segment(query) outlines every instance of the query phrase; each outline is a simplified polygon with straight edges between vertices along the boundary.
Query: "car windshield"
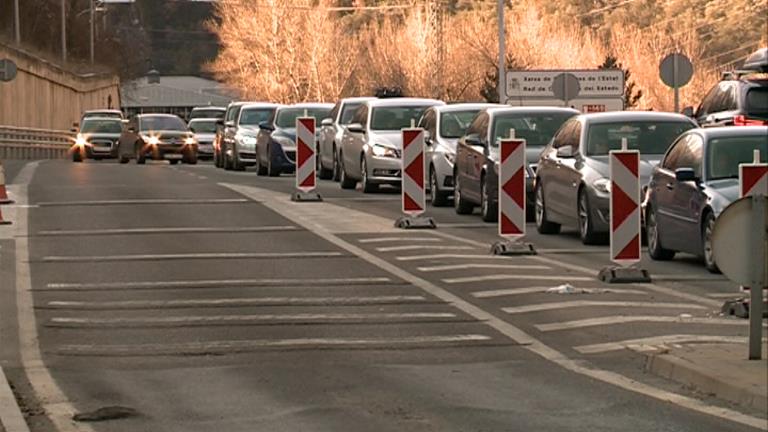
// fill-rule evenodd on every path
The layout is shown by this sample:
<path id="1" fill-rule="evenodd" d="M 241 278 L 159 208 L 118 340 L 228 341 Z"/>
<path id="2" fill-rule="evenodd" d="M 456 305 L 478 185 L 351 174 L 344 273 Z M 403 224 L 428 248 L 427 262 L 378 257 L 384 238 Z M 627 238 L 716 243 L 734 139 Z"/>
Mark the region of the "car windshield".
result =
<path id="1" fill-rule="evenodd" d="M 510 133 L 510 129 L 514 129 L 516 137 L 525 139 L 527 147 L 542 147 L 546 145 L 565 121 L 574 116 L 576 113 L 564 112 L 548 112 L 543 113 L 518 113 L 498 114 L 494 120 L 492 146 L 497 147 L 500 139 L 508 137 Z"/>
<path id="2" fill-rule="evenodd" d="M 739 177 L 739 164 L 754 162 L 753 154 L 755 149 L 760 151 L 761 162 L 765 163 L 768 159 L 768 141 L 765 135 L 755 135 L 751 136 L 745 136 L 714 138 L 709 140 L 707 152 L 707 171 L 709 180 Z"/>
<path id="3" fill-rule="evenodd" d="M 88 113 L 84 114 L 83 119 L 90 118 L 98 117 L 103 118 L 111 118 L 122 119 L 122 115 L 121 113 L 113 112 L 94 112 L 92 113 Z"/>
<path id="4" fill-rule="evenodd" d="M 746 95 L 746 109 L 747 113 L 755 115 L 760 115 L 764 116 L 768 115 L 768 87 L 761 87 L 759 88 L 754 88 L 749 90 Z"/>
<path id="5" fill-rule="evenodd" d="M 347 125 L 351 123 L 353 117 L 355 112 L 363 103 L 352 102 L 354 103 L 346 103 L 342 110 L 340 121 L 339 123 L 342 125 Z"/>
<path id="6" fill-rule="evenodd" d="M 429 106 L 402 106 L 400 107 L 377 107 L 372 109 L 371 130 L 387 130 L 394 131 L 410 127 L 412 119 L 414 123 L 418 121 L 422 114 Z"/>
<path id="7" fill-rule="evenodd" d="M 190 122 L 189 127 L 190 130 L 195 133 L 216 133 L 216 123 L 213 119 L 209 121 L 196 121 Z"/>
<path id="8" fill-rule="evenodd" d="M 240 125 L 251 125 L 256 126 L 263 122 L 267 122 L 274 112 L 275 108 L 249 108 L 241 110 L 240 119 Z"/>
<path id="9" fill-rule="evenodd" d="M 198 110 L 193 110 L 190 115 L 190 119 L 201 118 L 224 118 L 225 110 L 215 109 L 200 109 Z"/>
<path id="10" fill-rule="evenodd" d="M 140 119 L 140 131 L 158 131 L 162 130 L 177 131 L 187 131 L 187 126 L 179 117 L 165 116 L 152 116 L 150 117 L 144 117 Z"/>
<path id="11" fill-rule="evenodd" d="M 440 136 L 447 138 L 457 138 L 461 137 L 480 109 L 474 109 L 470 110 L 456 111 L 442 113 L 441 117 L 440 132 Z"/>
<path id="12" fill-rule="evenodd" d="M 626 138 L 629 149 L 639 150 L 641 154 L 664 154 L 673 141 L 682 133 L 694 127 L 691 123 L 684 121 L 627 121 L 623 122 L 601 123 L 589 125 L 586 145 L 587 155 L 594 156 L 607 155 L 610 150 L 620 150 L 622 146 L 622 139 Z"/>
<path id="13" fill-rule="evenodd" d="M 117 120 L 86 119 L 81 126 L 80 133 L 89 133 L 91 134 L 98 133 L 121 134 L 122 130 L 122 125 L 121 121 Z"/>
<path id="14" fill-rule="evenodd" d="M 305 112 L 307 117 L 314 117 L 316 121 L 328 117 L 332 108 L 287 108 L 279 111 L 277 115 L 276 124 L 278 128 L 294 128 L 297 118 L 305 116 Z"/>

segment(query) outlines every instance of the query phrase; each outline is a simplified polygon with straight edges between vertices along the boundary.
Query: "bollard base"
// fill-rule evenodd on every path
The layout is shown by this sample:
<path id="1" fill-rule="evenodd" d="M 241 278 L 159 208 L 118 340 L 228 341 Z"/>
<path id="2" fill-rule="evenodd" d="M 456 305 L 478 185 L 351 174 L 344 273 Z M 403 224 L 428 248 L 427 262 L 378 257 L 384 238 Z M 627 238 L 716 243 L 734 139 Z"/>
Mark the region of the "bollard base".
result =
<path id="1" fill-rule="evenodd" d="M 437 225 L 435 221 L 432 217 L 416 216 L 402 216 L 396 220 L 394 226 L 401 229 L 436 229 Z"/>
<path id="2" fill-rule="evenodd" d="M 322 202 L 323 200 L 319 193 L 313 191 L 309 192 L 295 191 L 291 196 L 291 201 L 296 202 Z"/>
<path id="3" fill-rule="evenodd" d="M 531 255 L 536 255 L 537 253 L 533 245 L 527 242 L 517 241 L 501 240 L 493 243 L 491 247 L 491 252 L 493 255 L 508 256 Z"/>
<path id="4" fill-rule="evenodd" d="M 598 279 L 605 283 L 651 283 L 651 278 L 649 273 L 647 270 L 635 267 L 605 267 L 598 273 Z"/>
<path id="5" fill-rule="evenodd" d="M 747 298 L 726 300 L 721 308 L 721 314 L 729 316 L 734 316 L 745 319 L 749 318 L 750 312 L 750 300 Z M 763 318 L 768 318 L 768 300 L 763 300 Z"/>
<path id="6" fill-rule="evenodd" d="M 15 203 L 15 201 L 11 199 L 0 199 L 0 205 L 13 204 Z"/>

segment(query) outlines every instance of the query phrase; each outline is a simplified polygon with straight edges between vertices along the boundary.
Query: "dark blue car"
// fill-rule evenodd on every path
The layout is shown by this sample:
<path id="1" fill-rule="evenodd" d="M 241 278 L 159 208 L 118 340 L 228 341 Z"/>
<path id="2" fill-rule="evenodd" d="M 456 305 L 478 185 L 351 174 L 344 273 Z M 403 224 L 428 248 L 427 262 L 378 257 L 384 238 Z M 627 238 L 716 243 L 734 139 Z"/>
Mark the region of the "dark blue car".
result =
<path id="1" fill-rule="evenodd" d="M 758 126 L 741 127 L 722 127 L 690 130 L 682 134 L 671 146 L 660 163 L 653 171 L 645 200 L 645 222 L 649 255 L 655 260 L 668 260 L 673 258 L 677 252 L 685 252 L 703 257 L 707 269 L 717 273 L 717 265 L 714 259 L 711 240 L 712 232 L 716 218 L 732 202 L 739 198 L 739 164 L 752 162 L 754 149 L 760 150 L 762 163 L 768 158 L 768 127 Z"/>

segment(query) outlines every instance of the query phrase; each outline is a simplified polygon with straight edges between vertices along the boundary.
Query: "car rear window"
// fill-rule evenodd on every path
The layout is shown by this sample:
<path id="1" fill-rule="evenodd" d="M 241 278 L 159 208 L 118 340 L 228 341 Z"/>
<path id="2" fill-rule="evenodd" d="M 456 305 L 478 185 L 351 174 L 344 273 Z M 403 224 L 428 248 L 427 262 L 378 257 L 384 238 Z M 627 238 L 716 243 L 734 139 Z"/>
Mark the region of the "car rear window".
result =
<path id="1" fill-rule="evenodd" d="M 622 138 L 626 138 L 629 149 L 639 150 L 641 154 L 664 154 L 675 139 L 684 132 L 695 127 L 690 122 L 684 121 L 626 121 L 624 122 L 600 123 L 589 125 L 586 147 L 587 154 L 592 156 L 607 155 L 610 150 L 620 150 L 622 145 Z"/>
<path id="2" fill-rule="evenodd" d="M 241 125 L 258 125 L 269 120 L 273 114 L 276 108 L 246 108 L 241 111 L 239 123 Z"/>
<path id="3" fill-rule="evenodd" d="M 189 123 L 189 127 L 192 132 L 199 133 L 216 133 L 216 121 L 194 121 Z"/>
<path id="4" fill-rule="evenodd" d="M 537 113 L 515 113 L 501 114 L 497 115 L 494 121 L 492 146 L 497 146 L 500 139 L 508 137 L 510 129 L 514 129 L 516 137 L 526 139 L 526 144 L 530 147 L 542 147 L 548 143 L 554 135 L 566 121 L 575 115 L 575 113 L 567 112 L 541 112 Z"/>
<path id="5" fill-rule="evenodd" d="M 768 115 L 768 87 L 761 87 L 759 88 L 754 88 L 749 90 L 746 95 L 746 111 L 750 114 L 755 114 Z"/>
<path id="6" fill-rule="evenodd" d="M 173 131 L 187 131 L 187 126 L 179 117 L 163 116 L 150 116 L 140 118 L 140 131 L 160 131 L 164 130 Z"/>
<path id="7" fill-rule="evenodd" d="M 279 128 L 295 128 L 296 118 L 306 116 L 315 118 L 316 122 L 320 119 L 324 119 L 330 114 L 331 108 L 288 108 L 282 109 L 277 113 L 276 124 Z"/>
<path id="8" fill-rule="evenodd" d="M 765 163 L 768 159 L 768 141 L 765 135 L 751 135 L 749 136 L 743 136 L 714 138 L 709 141 L 707 156 L 708 177 L 710 180 L 728 178 L 738 178 L 739 174 L 739 164 L 753 162 L 754 158 L 754 150 L 759 150 L 760 154 L 761 162 Z"/>
<path id="9" fill-rule="evenodd" d="M 122 121 L 116 120 L 84 119 L 80 132 L 85 133 L 103 133 L 120 134 L 122 131 Z"/>
<path id="10" fill-rule="evenodd" d="M 223 118 L 226 110 L 218 109 L 200 109 L 198 110 L 193 110 L 190 115 L 190 119 L 199 118 Z"/>

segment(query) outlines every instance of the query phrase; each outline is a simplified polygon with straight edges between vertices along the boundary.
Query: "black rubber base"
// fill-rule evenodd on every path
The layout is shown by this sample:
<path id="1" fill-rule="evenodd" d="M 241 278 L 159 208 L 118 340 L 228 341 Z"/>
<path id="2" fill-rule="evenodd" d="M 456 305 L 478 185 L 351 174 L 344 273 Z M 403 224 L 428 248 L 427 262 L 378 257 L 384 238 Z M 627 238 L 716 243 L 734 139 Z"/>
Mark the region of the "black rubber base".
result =
<path id="1" fill-rule="evenodd" d="M 647 270 L 635 267 L 605 267 L 598 273 L 598 279 L 605 283 L 649 283 L 652 281 L 649 273 Z"/>
<path id="2" fill-rule="evenodd" d="M 396 220 L 394 226 L 401 229 L 436 229 L 437 225 L 435 221 L 432 217 L 416 216 L 402 216 Z"/>
<path id="3" fill-rule="evenodd" d="M 517 241 L 502 240 L 493 243 L 491 247 L 491 253 L 494 255 L 508 256 L 525 255 L 536 255 L 537 253 L 533 245 L 527 242 Z"/>
<path id="4" fill-rule="evenodd" d="M 306 192 L 296 191 L 291 196 L 291 201 L 298 202 L 322 202 L 323 200 L 321 196 L 316 192 Z"/>
<path id="5" fill-rule="evenodd" d="M 11 204 L 15 203 L 15 201 L 10 199 L 3 199 L 1 200 L 0 201 L 0 205 Z"/>

